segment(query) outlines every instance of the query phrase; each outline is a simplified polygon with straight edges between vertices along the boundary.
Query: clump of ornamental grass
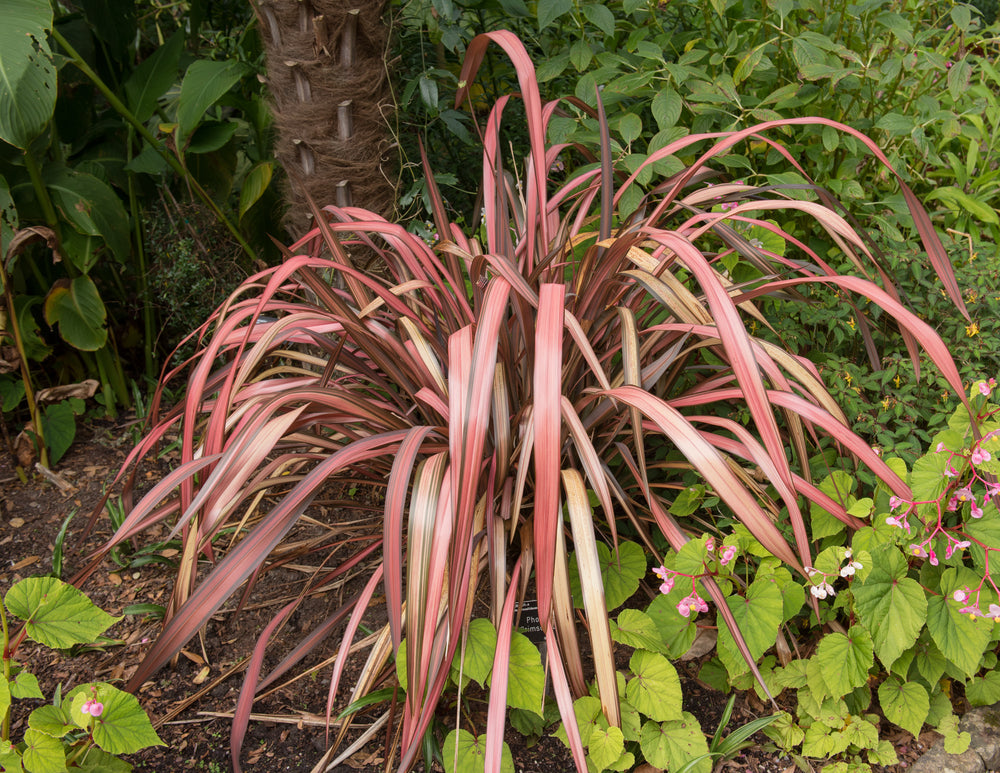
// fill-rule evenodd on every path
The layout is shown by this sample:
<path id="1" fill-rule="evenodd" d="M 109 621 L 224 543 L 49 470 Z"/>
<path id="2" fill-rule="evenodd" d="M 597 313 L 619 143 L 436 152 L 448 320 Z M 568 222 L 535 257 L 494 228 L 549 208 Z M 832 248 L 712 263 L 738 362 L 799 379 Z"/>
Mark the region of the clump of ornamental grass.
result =
<path id="1" fill-rule="evenodd" d="M 622 527 L 645 542 L 651 566 L 704 530 L 703 521 L 671 515 L 670 499 L 693 470 L 763 547 L 801 575 L 814 563 L 803 512 L 816 503 L 853 529 L 859 521 L 811 481 L 808 459 L 816 443 L 832 441 L 903 500 L 909 488 L 850 427 L 811 362 L 749 331 L 768 327 L 759 307 L 762 298 L 796 302 L 796 288 L 819 282 L 849 298 L 864 297 L 895 319 L 914 354 L 918 340 L 958 394 L 963 389 L 947 348 L 931 328 L 904 307 L 860 234 L 821 191 L 811 202 L 795 192 L 743 183 L 707 184 L 720 157 L 743 142 L 763 142 L 784 153 L 771 131 L 818 123 L 852 134 L 886 167 L 887 160 L 869 138 L 824 118 L 773 121 L 736 132 L 683 137 L 652 154 L 632 176 L 614 169 L 604 114 L 599 164 L 552 179 L 549 173 L 566 146 L 546 144 L 546 126 L 558 105 L 541 103 L 532 63 L 513 34 L 494 31 L 472 42 L 461 78 L 471 82 L 491 40 L 502 46 L 517 67 L 531 150 L 518 166 L 523 196 L 501 160 L 501 120 L 510 97 L 497 101 L 483 130 L 483 226 L 470 235 L 452 221 L 427 170 L 439 241 L 432 247 L 400 225 L 357 208 L 328 206 L 316 213 L 316 228 L 288 249 L 283 264 L 249 278 L 198 332 L 199 353 L 164 377 L 160 391 L 187 379 L 182 402 L 163 412 L 125 464 L 130 469 L 170 432 L 180 437 L 180 464 L 132 508 L 112 542 L 132 539 L 155 524 L 168 522 L 184 544 L 169 619 L 128 686 L 134 690 L 171 659 L 228 599 L 288 556 L 284 540 L 328 481 L 340 475 L 380 487 L 380 508 L 348 523 L 329 523 L 324 538 L 296 550 L 319 552 L 321 567 L 302 594 L 362 570 L 368 578 L 363 590 L 321 622 L 266 675 L 261 672 L 268 641 L 300 602 L 291 601 L 262 632 L 247 673 L 231 736 L 235 770 L 254 695 L 280 678 L 335 631 L 340 641 L 326 711 L 339 699 L 345 657 L 373 597 L 384 594 L 389 623 L 374 644 L 351 701 L 383 683 L 404 640 L 407 689 L 386 712 L 400 721 L 398 769 L 414 764 L 479 599 L 485 601 L 498 634 L 489 704 L 486 759 L 500 760 L 514 604 L 530 580 L 536 592 L 556 700 L 563 718 L 573 718 L 572 699 L 587 692 L 568 574 L 567 541 L 575 551 L 599 697 L 608 723 L 621 722 L 610 630 L 599 566 L 598 543 L 615 545 Z M 913 194 L 900 182 L 931 263 L 959 308 L 961 299 L 942 246 Z M 836 275 L 806 239 L 818 233 L 852 258 L 857 276 Z M 646 169 L 666 160 L 682 168 L 641 196 L 631 192 Z M 753 670 L 753 661 L 716 584 L 703 582 Z M 786 245 L 782 255 L 747 236 L 748 227 L 763 228 Z M 579 770 L 586 769 L 576 721 L 565 722 Z M 359 249 L 377 257 L 377 272 L 364 273 L 351 258 Z M 813 228 L 815 233 L 789 233 L 774 218 Z M 198 574 L 199 557 L 213 562 L 208 574 Z M 806 172 L 786 153 L 790 169 Z"/>

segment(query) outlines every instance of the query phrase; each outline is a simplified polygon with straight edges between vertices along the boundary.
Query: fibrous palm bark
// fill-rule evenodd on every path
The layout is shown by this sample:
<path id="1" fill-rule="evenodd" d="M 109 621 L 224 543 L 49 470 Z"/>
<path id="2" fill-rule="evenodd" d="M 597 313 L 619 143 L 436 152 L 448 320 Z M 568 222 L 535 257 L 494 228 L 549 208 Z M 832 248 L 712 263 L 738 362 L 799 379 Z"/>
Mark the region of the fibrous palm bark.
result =
<path id="1" fill-rule="evenodd" d="M 387 33 L 383 15 L 385 0 L 254 0 L 268 59 L 267 76 L 278 134 L 276 155 L 288 175 L 288 225 L 294 233 L 304 233 L 311 217 L 306 195 L 318 204 L 357 205 L 381 214 L 389 214 L 393 206 L 395 176 L 387 160 L 390 143 L 387 120 L 392 110 L 385 61 Z"/>

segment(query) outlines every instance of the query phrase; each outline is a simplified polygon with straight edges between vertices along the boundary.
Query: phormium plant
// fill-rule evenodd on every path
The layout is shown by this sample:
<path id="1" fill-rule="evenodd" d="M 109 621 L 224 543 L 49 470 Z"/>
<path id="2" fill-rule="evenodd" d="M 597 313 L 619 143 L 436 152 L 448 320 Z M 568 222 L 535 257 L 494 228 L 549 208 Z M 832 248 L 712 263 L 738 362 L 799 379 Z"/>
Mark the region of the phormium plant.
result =
<path id="1" fill-rule="evenodd" d="M 492 40 L 514 61 L 527 114 L 531 154 L 509 172 L 502 159 L 501 119 L 510 97 L 498 100 L 483 131 L 483 223 L 481 234 L 466 234 L 450 222 L 428 171 L 440 241 L 432 248 L 401 226 L 356 208 L 317 209 L 317 228 L 290 248 L 282 265 L 251 277 L 199 331 L 200 351 L 168 374 L 161 388 L 187 377 L 186 398 L 170 411 L 154 407 L 158 421 L 126 461 L 128 470 L 170 432 L 181 435 L 181 463 L 132 508 L 112 541 L 117 544 L 164 520 L 183 536 L 184 547 L 168 622 L 129 685 L 133 690 L 166 663 L 236 591 L 282 560 L 283 541 L 333 475 L 348 475 L 381 491 L 382 507 L 365 522 L 330 523 L 312 545 L 325 563 L 314 587 L 365 567 L 368 583 L 261 678 L 267 642 L 299 602 L 284 607 L 261 635 L 250 665 L 231 734 L 235 770 L 255 692 L 272 683 L 347 620 L 330 687 L 329 712 L 339 699 L 346 652 L 376 591 L 385 594 L 389 620 L 351 694 L 352 702 L 393 675 L 393 653 L 405 651 L 406 693 L 401 707 L 400 770 L 413 765 L 444 689 L 473 629 L 473 600 L 486 600 L 496 637 L 483 754 L 493 770 L 501 760 L 515 602 L 531 586 L 537 596 L 556 701 L 564 721 L 574 716 L 573 701 L 587 695 L 571 586 L 578 583 L 596 675 L 596 700 L 605 726 L 619 728 L 631 714 L 619 688 L 602 566 L 619 561 L 625 533 L 639 545 L 640 564 L 662 565 L 668 547 L 686 556 L 706 523 L 670 506 L 693 473 L 759 550 L 803 579 L 819 561 L 808 531 L 808 507 L 819 507 L 850 530 L 860 526 L 845 501 L 813 483 L 809 446 L 824 438 L 873 472 L 893 497 L 913 499 L 908 484 L 852 430 L 809 361 L 748 332 L 765 324 L 757 300 L 817 282 L 870 299 L 896 320 L 915 353 L 918 339 L 957 394 L 962 385 L 947 348 L 933 330 L 902 305 L 862 239 L 821 192 L 810 202 L 770 186 L 725 182 L 715 174 L 716 161 L 743 142 L 764 142 L 783 153 L 768 131 L 817 123 L 849 134 L 883 164 L 887 160 L 865 136 L 824 118 L 775 121 L 736 132 L 685 136 L 649 156 L 648 165 L 671 157 L 695 158 L 646 197 L 628 194 L 637 179 L 615 170 L 605 130 L 598 164 L 554 185 L 548 174 L 564 146 L 545 144 L 546 126 L 557 105 L 541 103 L 532 62 L 511 32 L 493 32 L 473 40 L 460 80 L 470 82 Z M 727 585 L 701 575 L 684 589 L 689 615 L 713 600 L 737 658 L 757 677 L 761 641 L 778 633 L 749 633 L 725 600 Z M 856 263 L 858 276 L 836 275 L 806 241 L 767 218 L 804 213 Z M 943 248 L 911 191 L 901 186 L 931 262 L 958 308 L 963 304 Z M 578 769 L 585 770 L 588 739 L 574 721 L 564 723 Z M 379 272 L 366 275 L 351 258 L 361 247 L 379 257 Z M 648 733 L 667 733 L 674 718 L 654 709 Z M 659 654 L 654 667 L 669 681 L 674 667 Z M 210 574 L 198 577 L 200 557 L 214 562 Z M 636 649 L 634 671 L 653 661 Z M 747 237 L 749 227 L 762 228 L 769 241 Z M 225 530 L 236 537 L 224 551 L 218 537 Z M 787 152 L 788 168 L 806 174 Z"/>

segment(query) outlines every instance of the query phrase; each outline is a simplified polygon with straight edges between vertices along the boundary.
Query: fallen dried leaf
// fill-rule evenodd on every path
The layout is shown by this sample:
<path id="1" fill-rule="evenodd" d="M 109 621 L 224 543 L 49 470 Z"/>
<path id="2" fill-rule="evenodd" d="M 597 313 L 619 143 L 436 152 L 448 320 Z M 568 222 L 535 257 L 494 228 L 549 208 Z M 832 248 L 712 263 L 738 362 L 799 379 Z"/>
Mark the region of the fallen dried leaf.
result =
<path id="1" fill-rule="evenodd" d="M 11 568 L 15 571 L 35 563 L 39 560 L 39 556 L 35 555 L 33 556 L 29 556 L 21 560 L 14 564 Z"/>
<path id="2" fill-rule="evenodd" d="M 198 685 L 202 684 L 206 680 L 210 673 L 210 667 L 206 665 L 199 672 L 193 679 L 193 683 Z"/>
<path id="3" fill-rule="evenodd" d="M 25 523 L 24 519 L 19 517 L 15 517 L 9 521 L 9 525 L 14 528 L 21 528 Z"/>

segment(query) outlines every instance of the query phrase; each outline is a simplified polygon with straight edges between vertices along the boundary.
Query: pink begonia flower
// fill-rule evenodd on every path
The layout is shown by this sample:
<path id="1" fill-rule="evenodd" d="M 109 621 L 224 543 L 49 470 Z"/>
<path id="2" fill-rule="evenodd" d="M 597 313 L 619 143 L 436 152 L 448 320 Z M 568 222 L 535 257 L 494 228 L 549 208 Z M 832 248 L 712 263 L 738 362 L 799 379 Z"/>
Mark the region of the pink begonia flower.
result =
<path id="1" fill-rule="evenodd" d="M 734 546 L 724 546 L 720 552 L 719 558 L 721 565 L 725 566 L 735 558 L 738 549 Z"/>
<path id="2" fill-rule="evenodd" d="M 715 542 L 714 537 L 708 537 L 706 541 L 706 552 L 713 552 L 715 548 Z"/>
<path id="3" fill-rule="evenodd" d="M 947 510 L 950 512 L 955 512 L 958 508 L 958 499 L 956 496 L 952 496 L 949 500 L 947 504 Z"/>
<path id="4" fill-rule="evenodd" d="M 954 477 L 958 475 L 958 471 L 954 467 L 954 466 L 949 463 L 944 472 L 945 477 Z"/>
<path id="5" fill-rule="evenodd" d="M 982 518 L 983 514 L 983 510 L 973 501 L 971 504 L 970 515 L 974 518 L 978 519 Z"/>
<path id="6" fill-rule="evenodd" d="M 890 509 L 894 510 L 901 505 L 903 501 L 900 497 L 896 496 L 890 496 L 889 503 Z"/>
<path id="7" fill-rule="evenodd" d="M 939 563 L 938 559 L 934 550 L 933 549 L 928 552 L 929 559 L 929 563 L 933 566 L 937 566 Z"/>
<path id="8" fill-rule="evenodd" d="M 849 576 L 853 576 L 857 570 L 861 569 L 864 567 L 860 562 L 852 561 L 840 569 L 840 576 L 845 578 Z"/>
<path id="9" fill-rule="evenodd" d="M 983 499 L 984 504 L 985 504 L 991 501 L 993 497 L 1000 493 L 1000 485 L 992 484 L 987 484 L 987 489 Z"/>
<path id="10" fill-rule="evenodd" d="M 981 382 L 978 386 L 978 390 L 981 395 L 986 396 L 990 396 L 992 389 L 996 384 L 996 380 L 991 378 L 988 382 Z"/>
<path id="11" fill-rule="evenodd" d="M 957 541 L 953 543 L 949 542 L 946 548 L 945 555 L 946 559 L 950 559 L 952 555 L 971 545 L 970 541 L 965 540 L 963 541 Z"/>
<path id="12" fill-rule="evenodd" d="M 813 596 L 819 599 L 824 599 L 828 596 L 835 596 L 836 593 L 833 587 L 827 582 L 823 581 L 817 585 L 813 585 L 810 587 L 810 591 Z"/>
<path id="13" fill-rule="evenodd" d="M 973 464 L 978 465 L 991 460 L 992 456 L 989 452 L 977 447 L 972 452 L 971 457 L 971 461 Z"/>
<path id="14" fill-rule="evenodd" d="M 953 598 L 957 603 L 962 603 L 968 600 L 970 596 L 970 592 L 968 588 L 959 589 L 955 590 L 953 594 Z"/>
<path id="15" fill-rule="evenodd" d="M 914 544 L 910 544 L 909 548 L 911 555 L 922 558 L 926 558 L 928 554 L 925 548 L 921 545 Z"/>
<path id="16" fill-rule="evenodd" d="M 706 602 L 698 596 L 697 592 L 693 592 L 689 596 L 685 597 L 677 606 L 678 611 L 683 617 L 688 618 L 692 613 L 707 612 L 709 608 Z"/>
<path id="17" fill-rule="evenodd" d="M 946 450 L 945 444 L 943 442 L 939 442 L 935 450 L 936 453 L 940 453 Z"/>
<path id="18" fill-rule="evenodd" d="M 975 498 L 971 490 L 967 487 L 963 487 L 955 492 L 955 496 L 958 502 L 962 503 L 970 501 L 974 502 Z"/>
<path id="19" fill-rule="evenodd" d="M 978 606 L 970 605 L 960 609 L 959 612 L 965 614 L 971 615 L 973 619 L 983 616 Z"/>
<path id="20" fill-rule="evenodd" d="M 660 592 L 665 595 L 670 593 L 673 589 L 675 584 L 675 579 L 672 577 L 668 577 L 659 587 Z"/>
<path id="21" fill-rule="evenodd" d="M 983 616 L 988 618 L 992 618 L 996 622 L 1000 622 L 1000 605 L 993 603 L 991 603 L 987 611 Z"/>
<path id="22" fill-rule="evenodd" d="M 665 595 L 671 592 L 675 583 L 675 575 L 661 565 L 661 566 L 653 569 L 654 574 L 663 581 L 659 587 L 659 591 Z"/>
<path id="23" fill-rule="evenodd" d="M 104 708 L 103 704 L 94 699 L 89 699 L 82 705 L 82 712 L 96 718 L 100 716 L 103 712 Z"/>
<path id="24" fill-rule="evenodd" d="M 654 574 L 662 580 L 666 580 L 670 577 L 670 573 L 665 566 L 661 565 L 662 566 L 656 567 L 652 570 Z"/>
<path id="25" fill-rule="evenodd" d="M 900 528 L 904 528 L 908 531 L 910 527 L 905 513 L 895 517 L 887 517 L 884 521 L 888 524 Z"/>

